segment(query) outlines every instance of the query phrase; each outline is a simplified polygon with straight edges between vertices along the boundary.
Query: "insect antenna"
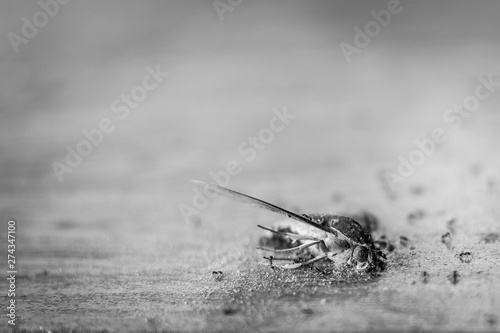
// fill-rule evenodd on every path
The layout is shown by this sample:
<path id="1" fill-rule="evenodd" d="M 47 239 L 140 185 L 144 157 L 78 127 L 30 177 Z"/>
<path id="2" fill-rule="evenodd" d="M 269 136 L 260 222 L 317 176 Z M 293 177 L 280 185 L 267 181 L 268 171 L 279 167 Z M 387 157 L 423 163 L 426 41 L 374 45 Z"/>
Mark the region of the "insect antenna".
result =
<path id="1" fill-rule="evenodd" d="M 315 241 L 303 244 L 299 246 L 286 249 L 272 249 L 261 247 L 257 247 L 257 249 L 273 252 L 278 253 L 279 253 L 299 252 L 307 248 L 320 243 L 322 242 L 322 240 L 318 240 L 316 241 Z"/>

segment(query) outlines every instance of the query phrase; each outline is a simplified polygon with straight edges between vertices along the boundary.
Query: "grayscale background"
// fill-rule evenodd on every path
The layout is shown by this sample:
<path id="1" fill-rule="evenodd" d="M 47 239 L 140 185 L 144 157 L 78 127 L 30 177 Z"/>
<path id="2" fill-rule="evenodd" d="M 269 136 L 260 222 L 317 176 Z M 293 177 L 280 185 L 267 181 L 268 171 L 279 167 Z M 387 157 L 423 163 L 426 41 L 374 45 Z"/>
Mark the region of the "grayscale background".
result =
<path id="1" fill-rule="evenodd" d="M 499 186 L 500 91 L 494 90 L 456 128 L 442 117 L 454 106 L 473 96 L 482 76 L 500 83 L 500 3 L 496 1 L 400 1 L 400 11 L 348 60 L 342 51 L 342 43 L 355 45 L 356 27 L 362 30 L 374 19 L 370 11 L 387 10 L 389 1 L 291 1 L 219 0 L 227 10 L 219 16 L 213 1 L 73 1 L 60 5 L 43 23 L 43 6 L 55 1 L 3 1 L 0 5 L 0 250 L 2 309 L 0 330 L 8 332 L 12 327 L 7 322 L 7 220 L 16 218 L 16 301 L 17 329 L 38 332 L 106 332 L 330 331 L 500 331 L 500 190 Z M 300 212 L 357 213 L 366 210 L 378 217 L 380 225 L 374 237 L 385 235 L 396 247 L 388 257 L 388 269 L 369 283 L 318 279 L 306 270 L 283 272 L 269 268 L 256 246 L 263 233 L 256 224 L 270 226 L 281 217 L 222 198 L 214 199 L 196 214 L 183 218 L 182 207 L 194 207 L 192 178 L 212 182 L 210 172 L 221 173 L 232 159 L 238 161 L 242 171 L 230 177 L 229 187 Z M 66 163 L 67 146 L 73 149 L 86 138 L 81 131 L 95 129 L 103 119 L 110 119 L 115 129 L 59 181 L 52 163 Z M 416 140 L 428 140 L 437 127 L 448 135 L 392 191 L 383 175 L 398 174 L 401 159 L 419 155 Z M 285 110 L 296 117 L 249 160 L 237 148 L 269 126 L 275 110 Z M 121 120 L 111 104 L 141 87 L 150 67 L 170 74 Z M 37 32 L 14 49 L 11 34 L 21 36 L 26 20 L 32 24 L 35 18 L 42 21 Z M 472 262 L 460 261 L 461 252 L 471 252 Z M 400 235 L 409 238 L 409 246 L 400 244 Z M 221 280 L 214 279 L 212 271 L 224 272 Z M 451 244 L 440 241 L 450 231 Z M 450 278 L 456 270 L 459 280 Z"/>

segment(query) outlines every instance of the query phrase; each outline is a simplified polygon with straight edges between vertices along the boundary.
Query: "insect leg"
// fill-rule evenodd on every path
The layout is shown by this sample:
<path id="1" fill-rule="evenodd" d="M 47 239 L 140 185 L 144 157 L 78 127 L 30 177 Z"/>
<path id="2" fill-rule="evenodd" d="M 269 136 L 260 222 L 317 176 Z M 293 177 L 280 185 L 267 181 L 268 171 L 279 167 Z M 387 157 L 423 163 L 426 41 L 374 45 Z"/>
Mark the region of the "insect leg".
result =
<path id="1" fill-rule="evenodd" d="M 272 229 L 264 227 L 260 225 L 257 226 L 260 228 L 269 231 L 276 234 L 288 237 L 294 240 L 309 240 L 318 241 L 319 239 L 314 237 L 302 235 L 300 235 L 293 233 L 284 232 L 276 231 Z"/>
<path id="2" fill-rule="evenodd" d="M 270 249 L 261 247 L 257 247 L 257 249 L 279 253 L 285 253 L 299 251 L 303 250 L 309 247 L 320 243 L 324 241 L 321 240 L 317 240 L 312 242 L 306 243 L 296 247 L 285 249 Z"/>
<path id="3" fill-rule="evenodd" d="M 295 269 L 300 267 L 304 265 L 311 264 L 313 263 L 324 259 L 328 257 L 327 256 L 325 253 L 325 255 L 321 255 L 307 261 L 302 263 L 292 264 L 281 266 L 281 268 L 288 269 Z"/>

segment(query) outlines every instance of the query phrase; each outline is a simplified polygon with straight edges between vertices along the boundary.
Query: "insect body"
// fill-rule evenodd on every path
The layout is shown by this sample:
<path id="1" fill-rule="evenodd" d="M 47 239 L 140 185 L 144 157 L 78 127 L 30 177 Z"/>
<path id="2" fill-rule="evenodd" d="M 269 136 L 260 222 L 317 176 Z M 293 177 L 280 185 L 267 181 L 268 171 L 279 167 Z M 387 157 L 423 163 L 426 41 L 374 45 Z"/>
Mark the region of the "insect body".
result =
<path id="1" fill-rule="evenodd" d="M 308 249 L 315 255 L 312 259 L 299 263 L 289 264 L 281 267 L 291 269 L 296 268 L 326 259 L 334 260 L 339 253 L 348 253 L 348 263 L 356 264 L 357 271 L 365 271 L 381 267 L 380 257 L 385 257 L 383 253 L 375 247 L 370 233 L 357 222 L 350 218 L 344 216 L 325 214 L 300 215 L 264 201 L 214 184 L 209 184 L 199 181 L 192 181 L 206 191 L 224 195 L 242 202 L 252 204 L 264 209 L 269 210 L 300 222 L 302 222 L 301 230 L 295 233 L 275 230 L 259 225 L 257 226 L 270 232 L 290 239 L 300 244 L 300 245 L 285 249 L 262 249 L 280 253 L 296 253 Z M 280 258 L 272 258 L 276 261 Z"/>

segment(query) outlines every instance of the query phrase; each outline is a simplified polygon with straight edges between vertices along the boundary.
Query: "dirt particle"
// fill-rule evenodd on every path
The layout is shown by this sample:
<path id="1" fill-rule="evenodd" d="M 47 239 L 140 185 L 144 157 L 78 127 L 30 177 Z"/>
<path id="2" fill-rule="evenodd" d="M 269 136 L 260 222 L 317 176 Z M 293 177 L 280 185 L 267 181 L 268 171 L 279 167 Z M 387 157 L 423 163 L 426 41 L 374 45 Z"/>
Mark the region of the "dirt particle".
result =
<path id="1" fill-rule="evenodd" d="M 310 308 L 303 308 L 302 307 L 301 312 L 307 315 L 311 315 L 315 312 Z"/>
<path id="2" fill-rule="evenodd" d="M 239 309 L 229 306 L 224 306 L 222 309 L 222 313 L 227 316 L 235 314 L 240 311 L 239 310 Z"/>
<path id="3" fill-rule="evenodd" d="M 466 263 L 470 263 L 472 261 L 473 257 L 472 253 L 467 251 L 468 252 L 462 252 L 459 254 L 459 258 L 461 262 Z"/>
<path id="4" fill-rule="evenodd" d="M 441 242 L 446 245 L 449 250 L 451 248 L 451 244 L 452 240 L 450 232 L 447 232 L 441 236 Z"/>
<path id="5" fill-rule="evenodd" d="M 382 235 L 379 239 L 374 241 L 376 248 L 378 248 L 380 250 L 385 250 L 388 252 L 393 252 L 395 249 L 396 248 L 393 242 L 387 239 L 386 235 Z"/>
<path id="6" fill-rule="evenodd" d="M 414 225 L 417 221 L 422 219 L 425 215 L 425 213 L 422 209 L 418 209 L 408 214 L 407 218 L 409 224 Z"/>
<path id="7" fill-rule="evenodd" d="M 222 280 L 224 276 L 222 271 L 213 271 L 212 273 L 212 277 L 213 277 L 215 281 L 220 281 Z"/>
<path id="8" fill-rule="evenodd" d="M 408 245 L 409 239 L 405 236 L 400 236 L 399 242 L 402 247 L 407 247 Z"/>
<path id="9" fill-rule="evenodd" d="M 486 323 L 491 326 L 495 326 L 498 322 L 498 319 L 497 315 L 488 313 L 487 313 L 483 315 Z"/>
<path id="10" fill-rule="evenodd" d="M 428 283 L 430 278 L 429 274 L 425 271 L 423 271 L 421 275 L 421 279 L 424 284 L 427 284 Z"/>
<path id="11" fill-rule="evenodd" d="M 456 270 L 452 272 L 448 277 L 448 278 L 453 285 L 454 285 L 458 284 L 460 276 L 458 272 Z"/>
<path id="12" fill-rule="evenodd" d="M 500 237 L 500 235 L 497 233 L 490 233 L 486 235 L 485 235 L 482 240 L 486 243 L 493 243 L 497 241 Z"/>

